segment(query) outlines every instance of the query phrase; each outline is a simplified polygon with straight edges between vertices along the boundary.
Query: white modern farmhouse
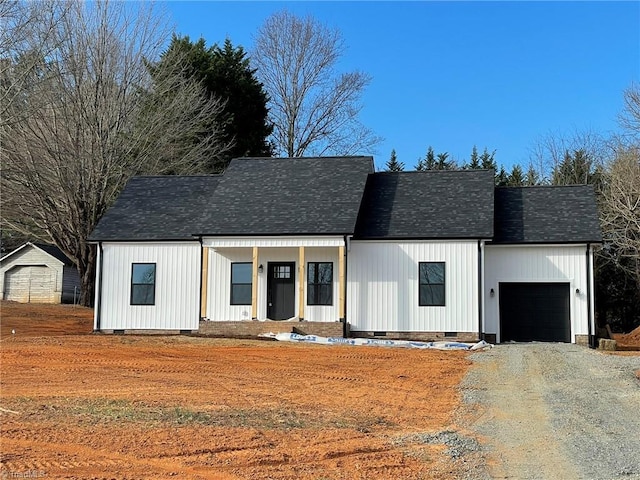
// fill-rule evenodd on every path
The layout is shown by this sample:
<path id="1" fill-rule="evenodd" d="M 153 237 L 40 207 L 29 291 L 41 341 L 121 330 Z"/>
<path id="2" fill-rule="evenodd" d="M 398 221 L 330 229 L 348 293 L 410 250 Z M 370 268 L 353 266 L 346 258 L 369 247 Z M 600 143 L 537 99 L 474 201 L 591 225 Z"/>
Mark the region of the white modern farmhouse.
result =
<path id="1" fill-rule="evenodd" d="M 552 341 L 585 343 L 594 330 L 593 285 L 593 245 L 602 242 L 593 190 L 589 186 L 494 188 L 494 171 L 375 172 L 372 157 L 332 157 L 324 158 L 242 158 L 233 160 L 224 175 L 139 177 L 132 179 L 89 238 L 99 247 L 94 330 L 111 333 L 182 332 L 222 335 L 252 335 L 263 332 L 296 331 L 304 333 L 398 338 L 509 341 Z"/>

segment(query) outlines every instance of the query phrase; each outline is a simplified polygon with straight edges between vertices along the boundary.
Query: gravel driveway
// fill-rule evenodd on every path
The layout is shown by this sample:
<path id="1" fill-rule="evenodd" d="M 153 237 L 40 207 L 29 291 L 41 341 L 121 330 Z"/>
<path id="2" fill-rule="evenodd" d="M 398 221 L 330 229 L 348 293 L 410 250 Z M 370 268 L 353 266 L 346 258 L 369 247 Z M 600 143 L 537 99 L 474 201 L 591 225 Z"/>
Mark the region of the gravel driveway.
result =
<path id="1" fill-rule="evenodd" d="M 571 344 L 533 343 L 499 345 L 491 350 L 474 354 L 471 358 L 475 364 L 465 378 L 462 387 L 465 407 L 458 423 L 465 435 L 477 438 L 480 442 L 479 453 L 472 453 L 458 463 L 468 479 L 505 478 L 522 480 L 534 479 L 640 479 L 640 383 L 632 373 L 640 368 L 640 356 L 620 356 L 608 355 Z"/>

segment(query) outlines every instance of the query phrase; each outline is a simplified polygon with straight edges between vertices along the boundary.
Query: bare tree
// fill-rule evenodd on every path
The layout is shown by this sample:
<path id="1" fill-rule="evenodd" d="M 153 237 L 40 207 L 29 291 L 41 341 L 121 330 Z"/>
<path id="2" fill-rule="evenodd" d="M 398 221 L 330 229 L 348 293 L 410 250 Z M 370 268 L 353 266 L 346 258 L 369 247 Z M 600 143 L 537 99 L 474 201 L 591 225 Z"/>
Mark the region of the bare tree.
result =
<path id="1" fill-rule="evenodd" d="M 633 136 L 636 140 L 640 139 L 640 84 L 636 83 L 632 83 L 624 92 L 624 109 L 620 116 L 620 122 L 624 129 Z"/>
<path id="2" fill-rule="evenodd" d="M 603 185 L 601 207 L 601 221 L 605 240 L 616 246 L 616 254 L 623 258 L 632 259 L 630 272 L 636 279 L 640 290 L 640 146 L 628 148 L 620 149 L 616 157 L 609 166 Z"/>
<path id="3" fill-rule="evenodd" d="M 551 132 L 540 137 L 530 149 L 529 168 L 538 172 L 540 182 L 561 185 L 591 183 L 592 176 L 597 169 L 601 168 L 612 155 L 613 151 L 608 143 L 599 133 L 588 130 L 581 131 L 577 130 L 569 133 Z"/>
<path id="4" fill-rule="evenodd" d="M 361 123 L 358 118 L 361 108 L 360 98 L 365 88 L 370 82 L 370 75 L 357 71 L 339 74 L 336 70 L 336 65 L 344 50 L 344 42 L 339 31 L 326 26 L 311 17 L 299 18 L 285 10 L 269 17 L 258 31 L 252 56 L 252 60 L 258 71 L 258 75 L 270 97 L 270 118 L 274 125 L 273 142 L 277 152 L 293 158 L 307 154 L 320 155 L 330 154 L 345 155 L 359 153 L 370 153 L 380 139 Z"/>
<path id="5" fill-rule="evenodd" d="M 41 59 L 38 67 L 16 80 L 10 75 L 6 75 L 2 93 L 14 87 L 13 100 L 7 104 L 8 117 L 18 120 L 0 124 L 2 209 L 0 218 L 4 226 L 56 244 L 76 262 L 82 281 L 82 304 L 92 303 L 95 277 L 95 246 L 88 243 L 87 238 L 132 174 L 195 173 L 206 158 L 223 152 L 226 146 L 218 144 L 216 128 L 211 129 L 211 121 L 222 109 L 220 102 L 208 99 L 199 84 L 186 80 L 183 75 L 167 73 L 152 84 L 145 59 L 156 59 L 166 41 L 168 32 L 151 6 L 102 1 L 88 3 L 64 0 L 65 10 L 52 27 L 51 22 L 35 23 L 24 40 Z M 190 132 L 203 139 L 198 145 L 182 141 Z M 180 70 L 178 58 L 175 69 Z"/>

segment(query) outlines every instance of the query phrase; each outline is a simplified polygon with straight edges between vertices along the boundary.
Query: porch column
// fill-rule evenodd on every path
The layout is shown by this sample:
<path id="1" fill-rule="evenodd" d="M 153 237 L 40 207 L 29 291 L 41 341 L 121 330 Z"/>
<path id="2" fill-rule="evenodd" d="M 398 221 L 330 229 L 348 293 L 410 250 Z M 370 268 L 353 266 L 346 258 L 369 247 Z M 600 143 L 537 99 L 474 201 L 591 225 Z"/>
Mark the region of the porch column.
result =
<path id="1" fill-rule="evenodd" d="M 300 321 L 304 321 L 304 307 L 305 303 L 304 292 L 304 288 L 306 279 L 305 270 L 305 247 L 300 245 L 299 250 L 299 299 L 298 316 Z"/>
<path id="2" fill-rule="evenodd" d="M 258 274 L 258 247 L 253 246 L 252 264 L 253 262 L 252 271 L 252 292 L 251 296 L 252 300 L 252 320 L 257 320 L 257 310 Z"/>
<path id="3" fill-rule="evenodd" d="M 345 319 L 345 247 L 343 246 L 338 247 L 339 265 L 339 319 L 344 322 Z"/>
<path id="4" fill-rule="evenodd" d="M 201 307 L 200 318 L 206 318 L 207 308 L 208 281 L 208 268 L 209 260 L 208 262 L 209 247 L 202 247 L 202 268 L 201 291 Z"/>

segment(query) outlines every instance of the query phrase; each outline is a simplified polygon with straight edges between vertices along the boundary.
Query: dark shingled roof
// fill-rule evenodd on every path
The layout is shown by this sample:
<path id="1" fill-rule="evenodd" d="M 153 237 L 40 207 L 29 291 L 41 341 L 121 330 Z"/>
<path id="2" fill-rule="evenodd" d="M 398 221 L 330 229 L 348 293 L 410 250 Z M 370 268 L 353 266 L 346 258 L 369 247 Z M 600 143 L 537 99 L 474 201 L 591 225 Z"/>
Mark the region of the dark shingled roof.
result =
<path id="1" fill-rule="evenodd" d="M 593 187 L 588 185 L 570 186 L 506 187 L 496 188 L 495 209 L 495 236 L 492 243 L 574 243 L 601 242 L 602 238 Z"/>
<path id="2" fill-rule="evenodd" d="M 59 260 L 68 266 L 72 266 L 73 262 L 67 255 L 63 253 L 61 249 L 54 245 L 37 243 L 38 244 L 33 244 L 50 255 Z"/>
<path id="3" fill-rule="evenodd" d="M 369 175 L 356 230 L 355 237 L 364 239 L 401 238 L 449 239 L 476 238 L 490 239 L 493 235 L 493 216 L 494 172 L 487 170 L 467 170 L 463 171 L 391 172 L 382 172 Z"/>
<path id="4" fill-rule="evenodd" d="M 320 158 L 242 158 L 232 160 L 216 191 L 214 207 L 204 211 L 199 221 L 199 229 L 192 233 L 207 235 L 304 235 L 353 234 L 368 173 L 373 172 L 373 157 L 324 157 Z"/>
<path id="5" fill-rule="evenodd" d="M 135 177 L 130 180 L 114 204 L 101 219 L 89 238 L 93 241 L 124 240 L 193 240 L 192 234 L 197 230 L 197 216 L 200 210 L 208 206 L 208 202 L 213 198 L 215 190 L 222 176 L 216 175 L 206 176 L 171 176 Z"/>
<path id="6" fill-rule="evenodd" d="M 320 235 L 353 233 L 367 176 L 373 169 L 373 157 L 327 157 L 323 158 L 242 158 L 233 160 L 224 175 L 135 177 L 127 185 L 112 207 L 101 220 L 90 237 L 91 241 L 125 240 L 193 240 L 193 235 Z"/>

